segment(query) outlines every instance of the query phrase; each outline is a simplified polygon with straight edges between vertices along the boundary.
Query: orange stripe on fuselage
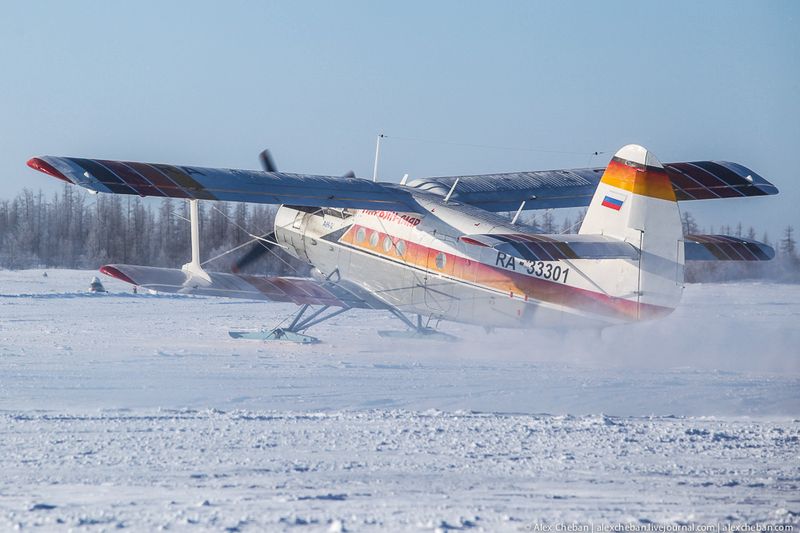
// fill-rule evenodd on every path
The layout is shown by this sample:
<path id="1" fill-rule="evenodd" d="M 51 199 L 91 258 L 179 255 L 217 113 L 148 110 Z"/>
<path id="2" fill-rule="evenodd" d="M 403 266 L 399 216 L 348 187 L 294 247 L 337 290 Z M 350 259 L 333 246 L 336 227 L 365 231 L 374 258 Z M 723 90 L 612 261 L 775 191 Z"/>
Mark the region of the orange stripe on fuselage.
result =
<path id="1" fill-rule="evenodd" d="M 396 245 L 400 239 L 383 232 L 355 224 L 339 239 L 340 243 L 410 267 L 442 274 L 452 279 L 495 291 L 558 305 L 617 319 L 632 320 L 660 317 L 670 313 L 673 309 L 615 297 L 536 277 L 444 252 L 414 242 L 404 241 L 406 249 L 404 254 L 399 254 Z M 446 257 L 444 269 L 437 268 L 435 257 L 440 253 Z M 382 247 L 385 237 L 392 239 L 393 246 L 388 252 Z M 359 241 L 355 238 L 359 228 L 364 228 L 364 240 Z M 375 246 L 369 241 L 374 232 L 379 236 Z"/>
<path id="2" fill-rule="evenodd" d="M 632 193 L 659 199 L 676 202 L 676 196 L 670 180 L 665 170 L 652 167 L 638 168 L 629 166 L 618 160 L 612 160 L 607 167 L 600 182 Z"/>

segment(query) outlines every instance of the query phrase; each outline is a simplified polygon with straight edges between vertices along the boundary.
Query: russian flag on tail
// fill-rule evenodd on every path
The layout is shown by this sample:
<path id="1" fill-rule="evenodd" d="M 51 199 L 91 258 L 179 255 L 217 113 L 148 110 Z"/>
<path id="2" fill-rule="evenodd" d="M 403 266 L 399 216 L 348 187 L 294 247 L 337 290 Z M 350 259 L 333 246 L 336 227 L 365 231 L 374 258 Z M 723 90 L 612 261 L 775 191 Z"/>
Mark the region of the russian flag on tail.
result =
<path id="1" fill-rule="evenodd" d="M 624 199 L 618 199 L 608 195 L 606 195 L 603 200 L 601 205 L 608 208 L 618 211 L 620 210 L 624 202 Z"/>

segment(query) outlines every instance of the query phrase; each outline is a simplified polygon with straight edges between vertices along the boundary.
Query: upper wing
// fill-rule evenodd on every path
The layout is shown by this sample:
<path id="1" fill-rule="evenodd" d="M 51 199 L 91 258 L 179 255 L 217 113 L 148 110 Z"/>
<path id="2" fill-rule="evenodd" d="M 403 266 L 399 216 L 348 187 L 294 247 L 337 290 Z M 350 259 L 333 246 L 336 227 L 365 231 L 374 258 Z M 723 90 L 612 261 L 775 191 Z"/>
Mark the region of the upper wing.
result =
<path id="1" fill-rule="evenodd" d="M 212 168 L 46 156 L 29 159 L 28 165 L 37 170 L 97 192 L 228 201 L 410 212 L 425 212 L 414 199 L 414 190 L 445 196 L 458 178 L 452 199 L 490 211 L 515 211 L 524 200 L 526 209 L 535 209 L 584 206 L 589 204 L 605 168 L 593 168 L 415 179 L 408 187 L 387 183 L 378 183 L 356 178 Z M 734 163 L 702 161 L 664 164 L 678 200 L 742 197 L 777 194 L 777 188 L 759 175 L 745 167 Z"/>
<path id="2" fill-rule="evenodd" d="M 387 305 L 368 291 L 357 285 L 346 281 L 319 281 L 311 278 L 254 276 L 212 272 L 207 273 L 211 281 L 195 276 L 184 270 L 143 266 L 114 264 L 105 266 L 100 269 L 104 274 L 135 285 L 161 292 L 284 302 L 350 308 L 385 309 Z"/>
<path id="3" fill-rule="evenodd" d="M 605 168 L 585 168 L 581 169 L 523 172 L 513 173 L 425 178 L 414 180 L 408 185 L 444 196 L 459 179 L 451 198 L 491 211 L 512 211 L 518 209 L 522 201 L 526 202 L 524 209 L 537 209 L 585 206 L 589 204 Z M 777 194 L 778 190 L 775 186 L 751 170 L 739 164 L 727 162 L 700 161 L 684 163 L 669 163 L 664 165 L 679 201 L 707 199 L 744 197 Z"/>
<path id="4" fill-rule="evenodd" d="M 27 161 L 30 167 L 55 177 L 97 192 L 196 199 L 308 206 L 382 210 L 406 212 L 416 212 L 420 209 L 407 189 L 401 186 L 387 183 L 379 183 L 357 178 L 269 172 L 253 170 L 222 169 L 63 157 L 41 156 Z"/>

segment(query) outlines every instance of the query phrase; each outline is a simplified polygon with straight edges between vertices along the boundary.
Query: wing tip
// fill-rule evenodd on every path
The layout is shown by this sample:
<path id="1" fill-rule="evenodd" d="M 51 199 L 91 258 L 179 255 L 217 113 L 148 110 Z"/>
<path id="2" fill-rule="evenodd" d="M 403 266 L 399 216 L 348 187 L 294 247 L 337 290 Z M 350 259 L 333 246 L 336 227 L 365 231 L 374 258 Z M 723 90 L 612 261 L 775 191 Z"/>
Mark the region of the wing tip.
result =
<path id="1" fill-rule="evenodd" d="M 44 173 L 71 184 L 74 183 L 62 173 L 45 160 L 39 157 L 32 157 L 27 162 L 27 166 L 37 171 Z"/>
<path id="2" fill-rule="evenodd" d="M 756 242 L 756 245 L 767 258 L 762 260 L 770 261 L 774 259 L 776 255 L 775 249 L 771 246 L 764 243 Z"/>
<path id="3" fill-rule="evenodd" d="M 132 279 L 125 274 L 120 271 L 115 265 L 104 265 L 98 270 L 103 274 L 115 278 L 133 285 L 138 285 Z"/>

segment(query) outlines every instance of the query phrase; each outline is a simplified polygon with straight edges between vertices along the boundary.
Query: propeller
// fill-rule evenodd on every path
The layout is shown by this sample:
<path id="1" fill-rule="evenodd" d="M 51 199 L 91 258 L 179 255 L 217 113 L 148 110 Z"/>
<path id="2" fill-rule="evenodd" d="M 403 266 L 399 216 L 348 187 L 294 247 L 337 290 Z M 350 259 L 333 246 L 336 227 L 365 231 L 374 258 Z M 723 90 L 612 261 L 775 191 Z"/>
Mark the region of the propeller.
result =
<path id="1" fill-rule="evenodd" d="M 268 149 L 264 149 L 259 155 L 259 158 L 262 169 L 266 172 L 278 172 L 277 167 Z M 351 169 L 342 175 L 343 178 L 354 178 L 357 176 L 355 174 Z"/>
<path id="2" fill-rule="evenodd" d="M 268 252 L 275 246 L 275 235 L 274 231 L 261 236 L 257 241 L 253 243 L 245 254 L 232 264 L 231 269 L 232 273 L 238 273 L 245 268 L 259 259 Z M 266 172 L 278 172 L 277 167 L 268 149 L 264 149 L 259 155 L 259 159 L 262 169 Z M 351 170 L 342 175 L 345 178 L 356 178 L 355 173 Z"/>
<path id="3" fill-rule="evenodd" d="M 274 231 L 261 236 L 249 247 L 248 251 L 231 265 L 231 272 L 238 273 L 242 270 L 259 259 L 266 253 L 270 251 L 275 245 L 275 234 Z M 259 159 L 262 169 L 266 172 L 277 172 L 278 170 L 269 150 L 264 148 L 259 155 Z"/>
<path id="4" fill-rule="evenodd" d="M 265 172 L 278 172 L 277 167 L 268 149 L 264 149 L 259 155 L 259 158 L 262 168 Z"/>
<path id="5" fill-rule="evenodd" d="M 257 241 L 252 244 L 246 253 L 233 263 L 230 270 L 234 273 L 238 273 L 245 268 L 259 259 L 268 252 L 275 246 L 275 235 L 274 231 L 261 236 Z"/>

